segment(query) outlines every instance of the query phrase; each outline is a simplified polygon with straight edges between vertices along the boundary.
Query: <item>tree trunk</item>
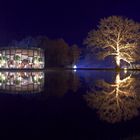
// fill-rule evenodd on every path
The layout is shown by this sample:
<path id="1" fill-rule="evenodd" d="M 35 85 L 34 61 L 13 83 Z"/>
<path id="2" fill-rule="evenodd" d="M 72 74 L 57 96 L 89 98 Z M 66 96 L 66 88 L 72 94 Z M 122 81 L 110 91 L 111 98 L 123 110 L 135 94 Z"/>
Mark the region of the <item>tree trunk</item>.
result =
<path id="1" fill-rule="evenodd" d="M 120 72 L 118 72 L 116 73 L 115 84 L 118 85 L 119 85 L 120 81 L 121 81 L 120 76 Z"/>
<path id="2" fill-rule="evenodd" d="M 116 69 L 119 70 L 120 68 L 120 58 L 118 54 L 116 57 L 115 55 L 116 65 Z"/>

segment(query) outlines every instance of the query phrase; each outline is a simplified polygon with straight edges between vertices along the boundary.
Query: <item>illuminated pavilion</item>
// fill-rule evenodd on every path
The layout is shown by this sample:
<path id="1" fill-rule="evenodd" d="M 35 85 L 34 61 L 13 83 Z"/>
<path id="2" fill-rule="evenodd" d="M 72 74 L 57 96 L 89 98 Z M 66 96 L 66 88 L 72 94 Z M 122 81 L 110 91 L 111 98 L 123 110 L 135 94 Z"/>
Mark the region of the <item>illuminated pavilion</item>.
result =
<path id="1" fill-rule="evenodd" d="M 10 47 L 6 47 L 4 48 L 0 48 L 0 68 L 3 69 L 43 69 L 45 64 L 44 54 L 44 50 L 40 48 L 24 48 Z"/>

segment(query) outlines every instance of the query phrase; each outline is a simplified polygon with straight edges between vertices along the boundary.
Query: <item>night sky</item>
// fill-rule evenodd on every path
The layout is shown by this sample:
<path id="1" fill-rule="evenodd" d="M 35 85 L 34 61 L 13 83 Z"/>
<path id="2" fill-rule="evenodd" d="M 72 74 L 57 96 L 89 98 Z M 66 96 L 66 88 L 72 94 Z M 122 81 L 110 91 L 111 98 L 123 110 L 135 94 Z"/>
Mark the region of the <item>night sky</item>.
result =
<path id="1" fill-rule="evenodd" d="M 12 40 L 18 40 L 28 36 L 46 35 L 50 38 L 64 38 L 70 45 L 75 43 L 82 47 L 83 40 L 87 35 L 88 31 L 96 27 L 100 18 L 107 17 L 113 15 L 119 15 L 134 19 L 140 23 L 140 1 L 130 0 L 125 1 L 121 0 L 111 0 L 113 1 L 105 0 L 93 0 L 89 1 L 87 0 L 83 1 L 83 0 L 79 1 L 77 0 L 73 1 L 61 0 L 41 1 L 31 0 L 25 1 L 27 0 L 12 0 L 6 1 L 0 1 L 0 44 L 6 44 Z"/>

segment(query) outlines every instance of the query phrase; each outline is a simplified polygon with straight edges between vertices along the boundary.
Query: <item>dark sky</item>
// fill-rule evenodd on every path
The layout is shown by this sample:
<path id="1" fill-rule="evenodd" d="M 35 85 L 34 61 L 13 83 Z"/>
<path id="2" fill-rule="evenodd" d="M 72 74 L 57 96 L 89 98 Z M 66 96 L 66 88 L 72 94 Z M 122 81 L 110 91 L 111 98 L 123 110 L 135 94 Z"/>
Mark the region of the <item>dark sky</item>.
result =
<path id="1" fill-rule="evenodd" d="M 119 15 L 128 17 L 140 22 L 140 2 L 133 0 L 110 0 L 112 1 L 106 0 L 80 0 L 82 1 L 77 0 L 73 1 L 65 0 L 52 0 L 48 1 L 48 0 L 44 1 L 38 0 L 40 1 L 32 0 L 14 0 L 4 1 L 0 0 L 0 44 L 4 44 L 13 39 L 20 39 L 26 36 L 30 36 L 45 35 L 51 38 L 64 38 L 67 42 L 71 44 L 76 43 L 81 46 L 82 46 L 83 39 L 87 36 L 88 31 L 89 31 L 93 28 L 95 28 L 98 23 L 99 19 L 105 17 L 113 15 Z"/>

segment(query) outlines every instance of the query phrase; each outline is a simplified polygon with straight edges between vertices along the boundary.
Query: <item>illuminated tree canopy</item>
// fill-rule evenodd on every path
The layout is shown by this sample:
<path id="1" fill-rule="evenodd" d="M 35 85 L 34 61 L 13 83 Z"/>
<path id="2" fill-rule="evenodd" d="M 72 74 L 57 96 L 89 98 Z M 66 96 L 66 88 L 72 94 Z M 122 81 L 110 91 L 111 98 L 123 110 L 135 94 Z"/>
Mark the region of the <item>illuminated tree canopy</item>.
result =
<path id="1" fill-rule="evenodd" d="M 129 120 L 138 115 L 139 113 L 138 109 L 140 108 L 140 97 L 137 91 L 139 91 L 139 87 L 138 83 L 139 83 L 136 79 L 129 76 L 121 80 L 119 74 L 117 74 L 116 77 L 114 84 L 112 84 L 108 83 L 103 80 L 100 80 L 96 82 L 96 87 L 97 87 L 102 90 L 100 90 L 94 89 L 86 95 L 85 94 L 85 98 L 89 106 L 98 110 L 98 114 L 99 114 L 101 120 L 104 120 L 110 123 L 115 123 L 117 122 Z"/>
<path id="2" fill-rule="evenodd" d="M 139 59 L 139 47 L 138 47 L 140 40 L 140 24 L 130 19 L 117 16 L 112 16 L 110 17 L 101 19 L 97 30 L 93 30 L 88 33 L 88 37 L 86 39 L 84 43 L 87 44 L 88 47 L 91 47 L 92 51 L 96 54 L 98 58 L 103 59 L 108 56 L 114 56 L 116 63 L 117 67 L 120 67 L 120 61 L 123 60 L 128 63 L 131 64 L 131 62 L 133 62 Z"/>

